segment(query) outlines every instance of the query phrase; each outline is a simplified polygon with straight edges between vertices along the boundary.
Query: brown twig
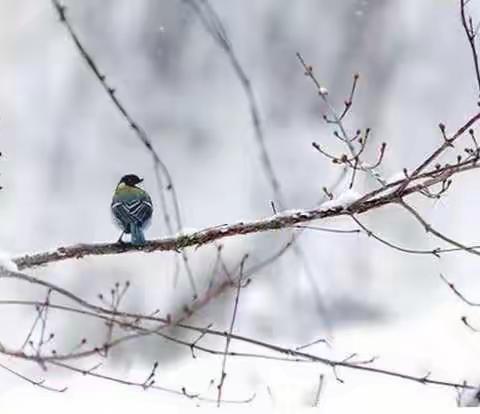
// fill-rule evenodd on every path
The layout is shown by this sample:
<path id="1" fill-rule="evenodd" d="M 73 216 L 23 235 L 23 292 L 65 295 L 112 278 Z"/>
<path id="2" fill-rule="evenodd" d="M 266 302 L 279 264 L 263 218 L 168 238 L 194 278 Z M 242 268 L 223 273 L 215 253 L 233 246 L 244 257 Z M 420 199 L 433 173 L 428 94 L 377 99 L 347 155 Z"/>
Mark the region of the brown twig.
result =
<path id="1" fill-rule="evenodd" d="M 335 163 L 340 164 L 346 164 L 349 168 L 353 168 L 352 183 L 355 178 L 355 170 L 359 170 L 365 172 L 376 180 L 380 185 L 384 186 L 387 182 L 376 169 L 381 163 L 386 146 L 382 144 L 380 157 L 376 164 L 368 167 L 364 164 L 360 158 L 361 153 L 364 151 L 370 130 L 368 127 L 365 136 L 362 141 L 360 130 L 352 137 L 348 134 L 343 122 L 345 116 L 352 104 L 354 94 L 359 76 L 358 74 L 354 75 L 354 79 L 349 98 L 345 102 L 345 110 L 339 115 L 328 98 L 328 92 L 321 85 L 315 74 L 312 66 L 307 64 L 305 60 L 301 54 L 297 51 L 296 56 L 304 71 L 304 75 L 312 81 L 318 95 L 322 100 L 326 106 L 331 117 L 324 115 L 324 119 L 327 124 L 332 124 L 337 127 L 340 132 L 334 130 L 334 136 L 344 144 L 346 145 L 351 155 L 351 158 L 343 154 L 339 157 L 333 156 L 325 151 L 320 151 L 323 153 Z M 360 145 L 360 150 L 356 151 L 353 143 L 357 141 Z M 320 150 L 320 147 L 314 147 Z"/>
<path id="2" fill-rule="evenodd" d="M 359 77 L 359 73 L 355 73 L 353 76 L 353 80 L 351 89 L 350 94 L 348 98 L 344 103 L 344 109 L 342 113 L 340 114 L 339 119 L 342 120 L 346 115 L 351 108 L 353 103 L 353 100 L 358 81 Z"/>

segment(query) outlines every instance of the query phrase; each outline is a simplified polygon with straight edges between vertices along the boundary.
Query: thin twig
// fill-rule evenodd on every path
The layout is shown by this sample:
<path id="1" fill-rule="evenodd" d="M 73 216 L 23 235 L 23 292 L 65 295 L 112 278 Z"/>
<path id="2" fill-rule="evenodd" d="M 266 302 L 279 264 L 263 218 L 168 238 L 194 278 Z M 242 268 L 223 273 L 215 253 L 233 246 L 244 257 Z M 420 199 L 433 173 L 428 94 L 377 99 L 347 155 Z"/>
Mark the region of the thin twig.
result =
<path id="1" fill-rule="evenodd" d="M 467 122 L 462 125 L 453 135 L 451 138 L 444 139 L 442 144 L 415 169 L 408 179 L 403 182 L 395 192 L 400 193 L 409 185 L 409 183 L 428 167 L 440 156 L 443 152 L 452 147 L 453 143 L 459 138 L 475 124 L 480 118 L 480 112 L 475 115 L 469 118 Z M 440 124 L 440 130 L 445 130 L 443 124 Z"/>
<path id="2" fill-rule="evenodd" d="M 230 325 L 228 333 L 226 338 L 225 348 L 222 363 L 222 368 L 219 383 L 217 387 L 218 391 L 217 396 L 217 407 L 220 407 L 221 400 L 223 387 L 226 376 L 226 369 L 227 357 L 229 348 L 237 313 L 240 295 L 240 292 L 242 288 L 243 276 L 243 270 L 245 262 L 248 257 L 246 254 L 242 260 L 240 270 L 240 275 L 238 279 L 235 298 L 233 311 Z"/>
<path id="3" fill-rule="evenodd" d="M 366 168 L 358 157 L 358 154 L 352 142 L 356 140 L 361 136 L 357 133 L 354 137 L 350 137 L 343 123 L 343 119 L 346 113 L 350 108 L 354 93 L 357 85 L 358 75 L 354 75 L 354 80 L 351 91 L 350 97 L 345 103 L 346 109 L 339 115 L 331 103 L 328 97 L 328 92 L 326 92 L 315 75 L 312 66 L 307 64 L 305 60 L 301 54 L 297 51 L 296 55 L 299 62 L 304 70 L 304 75 L 310 79 L 314 85 L 317 93 L 324 103 L 331 115 L 332 119 L 328 118 L 325 114 L 324 119 L 327 123 L 335 125 L 341 133 L 334 131 L 334 135 L 343 143 L 346 145 L 352 157 L 355 161 L 355 168 L 363 171 L 374 178 L 379 184 L 383 186 L 387 184 L 385 179 L 376 171 L 377 165 Z M 362 143 L 360 152 L 363 152 L 364 143 Z M 340 157 L 340 159 L 348 160 L 348 157 Z M 383 153 L 380 158 L 378 165 L 383 157 Z M 334 159 L 338 159 L 338 157 L 334 157 Z"/>
<path id="4" fill-rule="evenodd" d="M 322 338 L 315 340 L 306 344 L 299 346 L 295 348 L 297 351 L 302 350 L 308 347 L 310 347 L 319 343 L 322 343 L 328 345 L 326 346 L 330 346 L 328 342 L 325 338 Z"/>
<path id="5" fill-rule="evenodd" d="M 324 380 L 324 374 L 320 374 L 319 377 L 319 382 L 317 388 L 317 389 L 314 400 L 312 406 L 313 407 L 318 407 L 320 399 L 321 392 L 323 388 Z"/>
<path id="6" fill-rule="evenodd" d="M 367 237 L 371 237 L 383 244 L 393 249 L 404 253 L 422 255 L 428 255 L 439 256 L 440 249 L 437 248 L 429 250 L 427 249 L 423 250 L 419 249 L 413 249 L 399 246 L 381 237 L 368 228 L 356 217 L 352 213 L 351 217 L 357 224 L 365 233 Z"/>
<path id="7" fill-rule="evenodd" d="M 63 368 L 69 371 L 75 372 L 84 375 L 98 378 L 124 385 L 132 386 L 144 389 L 144 385 L 143 382 L 135 382 L 112 376 L 95 372 L 88 370 L 84 370 L 73 365 L 55 361 L 53 361 L 48 364 Z M 198 394 L 189 392 L 183 387 L 179 390 L 169 388 L 152 384 L 149 388 L 150 389 L 161 391 L 168 393 L 186 397 L 190 399 L 193 399 L 204 402 L 213 403 L 217 400 L 202 397 Z M 222 400 L 223 403 L 234 404 L 243 404 L 250 403 L 255 398 L 255 394 L 253 396 L 243 400 Z"/>
<path id="8" fill-rule="evenodd" d="M 183 0 L 189 5 L 199 18 L 204 28 L 226 55 L 245 93 L 248 104 L 256 142 L 260 150 L 260 156 L 264 171 L 273 190 L 275 201 L 282 210 L 285 206 L 284 199 L 279 181 L 276 174 L 266 145 L 259 108 L 257 103 L 251 81 L 236 55 L 231 42 L 221 20 L 215 10 L 207 0 Z"/>
<path id="9" fill-rule="evenodd" d="M 480 306 L 480 303 L 476 302 L 474 302 L 468 299 L 456 288 L 454 284 L 449 281 L 444 275 L 440 273 L 439 275 L 442 281 L 448 286 L 451 291 L 465 303 L 471 306 L 476 307 Z"/>
<path id="10" fill-rule="evenodd" d="M 66 391 L 69 387 L 58 388 L 52 387 L 45 385 L 45 380 L 33 380 L 30 378 L 12 369 L 1 363 L 0 364 L 0 368 L 4 369 L 4 370 L 29 383 L 40 388 L 50 391 L 57 392 L 61 393 Z"/>
<path id="11" fill-rule="evenodd" d="M 469 19 L 470 24 L 467 23 L 466 10 L 465 10 L 467 2 L 464 0 L 460 0 L 460 13 L 462 25 L 463 27 L 470 46 L 473 61 L 474 65 L 475 75 L 477 83 L 478 93 L 480 96 L 480 71 L 479 66 L 478 55 L 475 40 L 477 33 L 477 31 L 473 29 L 471 17 Z"/>
<path id="12" fill-rule="evenodd" d="M 420 214 L 417 210 L 403 200 L 399 200 L 399 204 L 407 210 L 424 228 L 426 232 L 432 234 L 441 240 L 463 250 L 468 253 L 475 255 L 480 256 L 480 252 L 453 239 L 445 235 L 431 226 Z"/>

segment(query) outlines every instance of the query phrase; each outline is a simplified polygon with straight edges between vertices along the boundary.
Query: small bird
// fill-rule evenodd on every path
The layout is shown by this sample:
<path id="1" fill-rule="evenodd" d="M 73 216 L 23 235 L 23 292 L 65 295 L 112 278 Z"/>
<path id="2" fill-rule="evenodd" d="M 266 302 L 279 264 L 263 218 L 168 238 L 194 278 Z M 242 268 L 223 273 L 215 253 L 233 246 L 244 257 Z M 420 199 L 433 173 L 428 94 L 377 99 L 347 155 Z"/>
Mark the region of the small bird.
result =
<path id="1" fill-rule="evenodd" d="M 114 193 L 111 205 L 111 209 L 116 223 L 122 231 L 118 242 L 123 243 L 122 238 L 124 234 L 131 234 L 131 243 L 135 245 L 141 245 L 145 243 L 145 239 L 143 231 L 150 223 L 153 211 L 153 207 L 151 199 L 148 193 L 137 185 L 144 180 L 133 174 L 129 174 L 122 177 L 117 186 Z"/>

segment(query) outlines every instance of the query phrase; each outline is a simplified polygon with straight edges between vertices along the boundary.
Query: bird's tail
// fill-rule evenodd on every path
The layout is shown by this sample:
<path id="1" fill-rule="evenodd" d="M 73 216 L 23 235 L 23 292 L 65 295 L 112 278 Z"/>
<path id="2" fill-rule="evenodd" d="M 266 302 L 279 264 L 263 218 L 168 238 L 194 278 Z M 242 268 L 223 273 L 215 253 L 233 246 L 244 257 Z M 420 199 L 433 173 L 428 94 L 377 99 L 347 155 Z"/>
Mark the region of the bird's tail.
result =
<path id="1" fill-rule="evenodd" d="M 137 245 L 141 245 L 145 244 L 145 238 L 142 229 L 136 224 L 131 222 L 130 226 L 131 236 L 131 240 L 132 244 Z"/>

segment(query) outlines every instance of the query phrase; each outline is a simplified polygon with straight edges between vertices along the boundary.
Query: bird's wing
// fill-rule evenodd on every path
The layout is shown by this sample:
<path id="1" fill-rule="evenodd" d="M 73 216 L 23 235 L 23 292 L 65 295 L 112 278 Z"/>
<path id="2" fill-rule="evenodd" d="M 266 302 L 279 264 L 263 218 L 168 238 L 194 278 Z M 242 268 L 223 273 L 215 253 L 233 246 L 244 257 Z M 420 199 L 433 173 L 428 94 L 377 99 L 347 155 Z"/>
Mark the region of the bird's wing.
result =
<path id="1" fill-rule="evenodd" d="M 144 199 L 132 200 L 120 200 L 112 203 L 112 209 L 115 215 L 124 223 L 137 223 L 141 225 L 145 224 L 152 216 L 153 208 L 151 201 L 148 197 Z"/>

